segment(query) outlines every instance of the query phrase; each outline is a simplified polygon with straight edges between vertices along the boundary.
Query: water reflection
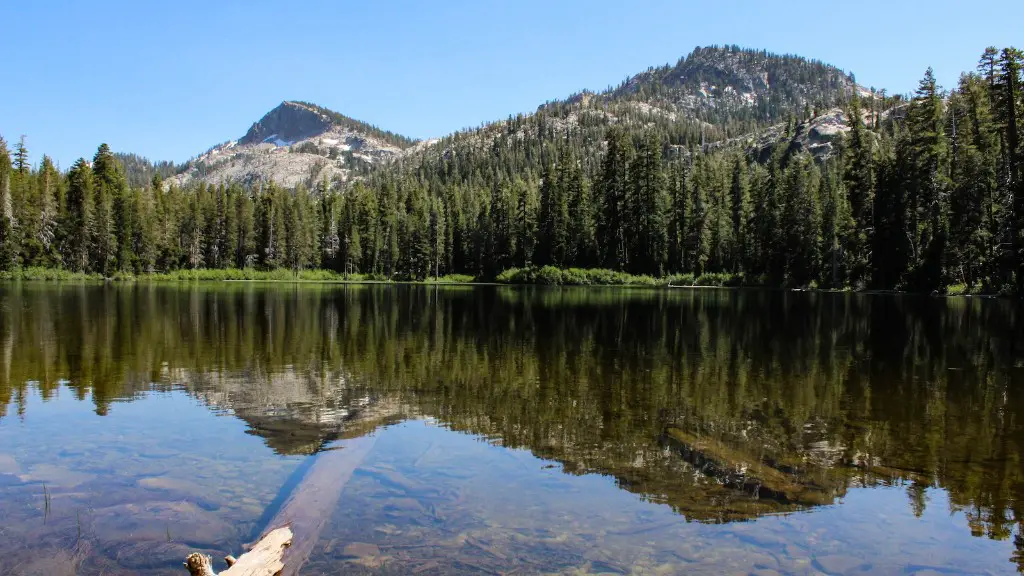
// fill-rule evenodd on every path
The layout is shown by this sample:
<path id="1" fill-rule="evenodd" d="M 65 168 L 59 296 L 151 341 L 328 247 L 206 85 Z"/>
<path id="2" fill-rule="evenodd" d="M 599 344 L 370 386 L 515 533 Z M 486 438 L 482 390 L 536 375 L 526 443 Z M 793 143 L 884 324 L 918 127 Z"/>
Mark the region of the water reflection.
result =
<path id="1" fill-rule="evenodd" d="M 25 415 L 31 389 L 50 399 L 61 386 L 94 405 L 97 416 L 116 410 L 113 404 L 153 391 L 183 390 L 215 410 L 235 416 L 279 455 L 311 455 L 333 441 L 407 418 L 433 418 L 454 430 L 478 434 L 506 448 L 525 448 L 538 457 L 558 461 L 565 473 L 609 475 L 623 489 L 700 523 L 729 523 L 836 503 L 860 486 L 903 491 L 908 508 L 921 517 L 931 505 L 965 514 L 973 535 L 1017 542 L 1013 561 L 1024 568 L 1020 527 L 1024 489 L 1024 397 L 1019 309 L 1010 301 L 787 293 L 766 291 L 277 286 L 240 285 L 181 289 L 167 286 L 41 286 L 26 284 L 0 287 L 0 419 Z M 348 426 L 361 408 L 386 403 L 394 408 L 379 419 Z M 935 487 L 947 491 L 941 499 L 928 496 Z"/>

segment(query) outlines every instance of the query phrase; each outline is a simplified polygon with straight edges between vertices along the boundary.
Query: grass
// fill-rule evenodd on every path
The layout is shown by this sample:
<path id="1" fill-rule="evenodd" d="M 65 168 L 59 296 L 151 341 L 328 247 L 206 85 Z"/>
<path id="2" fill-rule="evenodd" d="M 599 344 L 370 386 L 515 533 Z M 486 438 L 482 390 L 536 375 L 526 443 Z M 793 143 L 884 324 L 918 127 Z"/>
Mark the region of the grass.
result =
<path id="1" fill-rule="evenodd" d="M 30 267 L 4 271 L 0 271 L 0 280 L 10 281 L 15 280 L 50 281 L 98 281 L 103 280 L 103 276 L 98 274 L 75 272 L 56 268 Z"/>
<path id="2" fill-rule="evenodd" d="M 40 281 L 63 282 L 92 281 L 129 282 L 143 281 L 148 282 L 218 282 L 235 281 L 353 283 L 388 282 L 394 281 L 382 274 L 344 274 L 322 269 L 310 269 L 295 271 L 288 269 L 259 270 L 254 268 L 236 269 L 184 269 L 164 272 L 137 274 L 126 272 L 117 272 L 108 277 L 98 273 L 84 273 L 55 268 L 29 267 L 0 272 L 0 281 Z M 459 274 L 450 274 L 440 277 L 431 277 L 421 282 L 441 284 L 463 284 L 475 282 L 474 276 Z"/>
<path id="3" fill-rule="evenodd" d="M 604 269 L 581 269 L 577 268 L 561 269 L 550 266 L 539 267 L 515 268 L 503 271 L 495 278 L 496 282 L 504 284 L 521 284 L 579 286 L 634 286 L 645 287 L 684 286 L 742 286 L 747 284 L 743 275 L 722 273 L 701 275 L 696 277 L 692 274 L 677 274 L 658 278 L 646 275 L 636 275 Z"/>
<path id="4" fill-rule="evenodd" d="M 58 268 L 29 267 L 0 272 L 0 281 L 95 282 L 149 282 L 168 283 L 241 281 L 307 283 L 383 283 L 407 281 L 411 283 L 461 285 L 478 283 L 484 280 L 467 274 L 451 274 L 419 280 L 394 279 L 380 274 L 342 274 L 330 270 L 312 269 L 295 271 L 288 269 L 259 270 L 254 268 L 236 269 L 187 269 L 156 273 L 136 274 L 118 272 L 109 277 L 96 273 L 75 272 Z M 765 278 L 730 273 L 676 274 L 660 277 L 637 275 L 606 269 L 559 268 L 550 266 L 507 269 L 496 276 L 493 282 L 510 285 L 588 286 L 663 287 L 721 287 L 766 286 Z M 1000 290 L 958 283 L 946 287 L 944 293 L 948 296 L 987 294 L 1011 295 L 1012 289 L 1004 288 Z M 819 288 L 815 282 L 806 288 L 813 291 Z"/>

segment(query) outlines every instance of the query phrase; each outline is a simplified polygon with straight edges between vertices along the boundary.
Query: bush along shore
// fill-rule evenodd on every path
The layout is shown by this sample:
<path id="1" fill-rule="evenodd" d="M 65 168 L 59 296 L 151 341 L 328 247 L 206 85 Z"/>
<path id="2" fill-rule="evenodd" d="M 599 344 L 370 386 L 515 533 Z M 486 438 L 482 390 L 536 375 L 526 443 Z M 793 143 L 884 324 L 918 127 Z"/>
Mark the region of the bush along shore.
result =
<path id="1" fill-rule="evenodd" d="M 29 267 L 4 271 L 0 271 L 0 281 L 85 281 L 128 282 L 142 281 L 153 282 L 222 282 L 233 281 L 375 283 L 401 281 L 401 279 L 388 277 L 380 274 L 364 274 L 360 273 L 346 274 L 320 269 L 293 270 L 284 268 L 262 270 L 253 268 L 199 269 L 190 269 L 138 274 L 119 272 L 107 276 L 97 273 L 78 272 L 55 268 Z M 460 284 L 475 282 L 475 277 L 468 275 L 451 274 L 440 277 L 429 277 L 419 283 Z"/>
<path id="2" fill-rule="evenodd" d="M 164 283 L 187 282 L 233 282 L 332 283 L 368 284 L 373 283 L 396 283 L 462 285 L 479 284 L 565 286 L 677 287 L 762 288 L 788 288 L 798 290 L 819 290 L 817 285 L 782 287 L 773 286 L 763 278 L 737 273 L 674 274 L 665 276 L 636 275 L 608 269 L 559 268 L 552 266 L 530 266 L 505 270 L 493 278 L 477 277 L 466 274 L 450 274 L 422 279 L 391 277 L 382 274 L 342 273 L 320 269 L 293 270 L 284 268 L 262 270 L 254 268 L 198 269 L 136 274 L 119 272 L 107 277 L 97 273 L 76 272 L 57 268 L 31 267 L 0 271 L 0 281 L 89 282 L 149 282 Z M 954 284 L 936 295 L 957 296 L 980 295 L 1006 295 L 985 292 L 981 285 Z M 827 290 L 853 292 L 852 287 Z"/>

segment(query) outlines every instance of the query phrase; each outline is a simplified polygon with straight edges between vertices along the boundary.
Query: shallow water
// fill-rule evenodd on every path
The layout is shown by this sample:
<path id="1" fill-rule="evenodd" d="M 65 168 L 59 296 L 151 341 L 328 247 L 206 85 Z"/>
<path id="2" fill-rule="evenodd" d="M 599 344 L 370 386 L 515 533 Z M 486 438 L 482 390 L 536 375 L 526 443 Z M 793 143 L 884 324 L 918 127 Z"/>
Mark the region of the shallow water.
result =
<path id="1" fill-rule="evenodd" d="M 218 558 L 251 542 L 315 467 L 346 460 L 354 438 L 373 441 L 332 510 L 312 511 L 325 517 L 303 574 L 591 573 L 831 573 L 1013 573 L 1024 564 L 1021 499 L 1024 494 L 1024 355 L 1016 305 L 1010 301 L 716 290 L 525 289 L 481 287 L 220 285 L 193 287 L 7 284 L 0 287 L 0 574 L 182 574 L 181 561 L 189 551 L 202 550 Z"/>

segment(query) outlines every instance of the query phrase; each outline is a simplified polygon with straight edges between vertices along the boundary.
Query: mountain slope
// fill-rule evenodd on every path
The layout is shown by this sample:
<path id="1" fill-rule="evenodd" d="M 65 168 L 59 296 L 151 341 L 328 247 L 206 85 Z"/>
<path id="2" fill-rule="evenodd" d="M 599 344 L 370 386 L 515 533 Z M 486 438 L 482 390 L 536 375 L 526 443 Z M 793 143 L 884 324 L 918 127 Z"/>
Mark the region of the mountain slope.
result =
<path id="1" fill-rule="evenodd" d="M 180 187 L 197 181 L 211 184 L 230 182 L 253 184 L 272 180 L 285 187 L 293 187 L 300 184 L 310 185 L 325 178 L 331 181 L 346 181 L 354 175 L 365 174 L 374 166 L 389 161 L 416 142 L 316 105 L 303 102 L 285 101 L 254 124 L 243 137 L 214 147 L 187 163 L 183 171 L 173 179 Z"/>
<path id="2" fill-rule="evenodd" d="M 609 126 L 620 125 L 635 131 L 656 127 L 663 135 L 665 144 L 682 152 L 701 144 L 731 141 L 743 136 L 780 132 L 770 129 L 792 116 L 810 118 L 812 109 L 836 116 L 835 107 L 846 102 L 853 93 L 870 94 L 842 70 L 815 60 L 729 46 L 698 48 L 675 64 L 656 67 L 635 75 L 618 86 L 599 93 L 586 91 L 541 105 L 536 112 L 454 133 L 435 141 L 420 143 L 306 102 L 286 101 L 257 121 L 243 137 L 217 146 L 189 162 L 174 180 L 179 186 L 195 182 L 215 183 L 235 181 L 250 184 L 272 180 L 285 187 L 314 184 L 324 178 L 338 183 L 367 175 L 398 157 L 408 160 L 402 164 L 409 168 L 449 163 L 457 167 L 452 176 L 463 181 L 471 175 L 457 173 L 458 166 L 479 165 L 481 159 L 502 150 L 514 152 L 503 166 L 508 176 L 536 167 L 545 145 L 566 139 L 574 143 L 585 163 L 596 160 L 604 144 L 604 136 Z M 827 154 L 832 147 L 820 147 Z"/>
<path id="3" fill-rule="evenodd" d="M 553 161 L 549 150 L 567 144 L 583 164 L 584 172 L 593 173 L 604 149 L 606 134 L 610 126 L 619 126 L 635 134 L 651 129 L 658 131 L 670 154 L 686 154 L 703 144 L 758 141 L 759 148 L 767 145 L 766 138 L 780 140 L 785 132 L 779 126 L 791 117 L 798 120 L 828 117 L 827 135 L 807 141 L 807 148 L 821 158 L 832 153 L 833 147 L 827 144 L 845 131 L 840 110 L 854 93 L 868 96 L 871 92 L 856 84 L 852 76 L 835 67 L 812 60 L 735 47 L 699 48 L 676 64 L 651 69 L 630 78 L 618 86 L 599 93 L 586 91 L 541 105 L 535 113 L 513 117 L 442 138 L 438 144 L 407 152 L 403 166 L 419 173 L 441 173 L 441 179 L 463 183 L 479 177 L 474 168 L 493 163 L 503 178 L 512 179 L 540 171 L 545 163 Z"/>

